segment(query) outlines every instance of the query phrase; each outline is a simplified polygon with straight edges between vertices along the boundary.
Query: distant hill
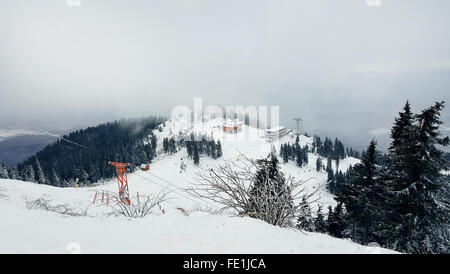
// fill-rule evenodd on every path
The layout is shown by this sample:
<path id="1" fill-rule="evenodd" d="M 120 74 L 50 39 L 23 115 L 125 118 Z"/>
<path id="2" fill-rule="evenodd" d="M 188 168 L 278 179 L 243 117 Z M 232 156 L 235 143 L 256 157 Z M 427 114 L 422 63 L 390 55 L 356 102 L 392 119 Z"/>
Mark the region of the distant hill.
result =
<path id="1" fill-rule="evenodd" d="M 5 138 L 0 139 L 0 163 L 2 163 L 8 167 L 12 167 L 25 160 L 56 140 L 57 138 L 53 136 L 47 135 L 21 135 Z"/>
<path id="2" fill-rule="evenodd" d="M 76 178 L 80 179 L 80 184 L 90 184 L 100 180 L 114 177 L 114 169 L 106 163 L 110 161 L 127 162 L 133 164 L 138 164 L 151 161 L 155 154 L 154 148 L 151 141 L 145 143 L 145 140 L 158 125 L 163 122 L 165 118 L 149 117 L 150 118 L 126 119 L 102 124 L 73 132 L 60 138 L 55 142 L 47 146 L 26 160 L 17 165 L 17 169 L 12 177 L 44 184 L 59 186 L 65 186 L 72 185 Z"/>

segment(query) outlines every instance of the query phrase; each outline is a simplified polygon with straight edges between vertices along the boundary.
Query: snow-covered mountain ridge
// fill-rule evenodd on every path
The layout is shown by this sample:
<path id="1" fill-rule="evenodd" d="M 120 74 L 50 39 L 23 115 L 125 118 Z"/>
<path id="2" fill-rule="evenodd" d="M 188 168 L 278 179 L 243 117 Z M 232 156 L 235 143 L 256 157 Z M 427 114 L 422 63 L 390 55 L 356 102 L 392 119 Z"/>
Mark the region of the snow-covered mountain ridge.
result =
<path id="1" fill-rule="evenodd" d="M 192 159 L 188 159 L 185 147 L 173 155 L 161 153 L 153 160 L 148 171 L 138 170 L 128 176 L 130 195 L 158 193 L 162 191 L 168 192 L 169 200 L 161 204 L 163 211 L 157 210 L 142 219 L 131 219 L 123 217 L 108 217 L 108 208 L 100 203 L 92 204 L 95 193 L 106 191 L 117 192 L 117 181 L 113 180 L 94 187 L 72 188 L 60 188 L 27 182 L 10 180 L 0 180 L 0 209 L 2 213 L 0 240 L 0 253 L 66 253 L 69 243 L 79 244 L 81 253 L 395 253 L 391 250 L 364 246 L 323 234 L 306 232 L 272 226 L 262 221 L 247 217 L 231 217 L 227 213 L 219 214 L 213 212 L 221 206 L 188 195 L 184 190 L 195 182 L 197 173 L 228 160 L 238 162 L 242 154 L 249 158 L 255 159 L 265 157 L 271 150 L 272 145 L 263 138 L 263 130 L 243 125 L 244 129 L 236 134 L 224 134 L 221 128 L 222 120 L 214 119 L 203 123 L 199 127 L 171 118 L 160 129 L 153 132 L 158 138 L 158 150 L 161 150 L 163 138 L 194 132 L 209 135 L 222 143 L 223 157 L 215 160 L 209 157 L 202 157 L 199 166 L 194 165 Z M 280 164 L 281 169 L 285 175 L 308 181 L 305 185 L 312 190 L 317 190 L 317 203 L 326 206 L 335 204 L 333 197 L 325 188 L 327 175 L 325 171 L 317 172 L 315 166 L 318 155 L 310 153 L 308 164 L 302 168 L 297 167 L 294 163 Z M 71 216 L 38 209 L 27 209 L 27 202 L 43 197 L 52 205 L 65 205 L 79 216 Z M 339 168 L 343 171 L 360 160 L 349 157 L 340 161 Z M 294 135 L 286 135 L 272 144 L 278 150 L 281 144 L 295 141 Z M 300 146 L 310 145 L 313 139 L 300 134 Z M 187 166 L 185 171 L 180 170 L 181 161 Z M 248 136 L 260 136 L 256 139 Z M 116 237 L 120 233 L 126 236 Z"/>

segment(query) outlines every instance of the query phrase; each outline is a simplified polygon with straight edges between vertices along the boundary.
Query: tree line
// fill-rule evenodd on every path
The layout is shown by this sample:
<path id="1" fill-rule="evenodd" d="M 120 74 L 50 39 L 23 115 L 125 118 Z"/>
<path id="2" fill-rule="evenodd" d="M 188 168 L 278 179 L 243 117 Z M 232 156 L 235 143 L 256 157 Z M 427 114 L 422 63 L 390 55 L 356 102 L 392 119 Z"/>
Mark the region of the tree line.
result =
<path id="1" fill-rule="evenodd" d="M 298 167 L 302 167 L 308 163 L 308 155 L 309 149 L 308 145 L 301 147 L 299 144 L 299 136 L 297 135 L 296 139 L 295 144 L 292 145 L 288 143 L 280 145 L 280 155 L 283 159 L 284 163 L 286 163 L 290 160 L 294 161 Z"/>
<path id="2" fill-rule="evenodd" d="M 379 157 L 380 153 L 376 148 L 376 141 L 372 140 L 362 157 L 361 163 L 350 169 L 335 199 L 339 204 L 334 208 L 329 208 L 328 219 L 324 218 L 321 209 L 314 218 L 307 214 L 309 209 L 305 208 L 305 217 L 299 218 L 299 227 L 312 231 L 325 232 L 340 238 L 349 238 L 364 245 L 374 241 L 384 247 L 407 253 L 448 253 L 450 244 L 449 225 L 449 176 L 442 174 L 442 170 L 448 170 L 448 162 L 442 149 L 449 145 L 449 137 L 442 137 L 439 129 L 443 122 L 439 119 L 445 102 L 438 102 L 416 114 L 412 113 L 410 104 L 407 102 L 395 121 L 391 131 L 392 142 L 385 158 Z"/>
<path id="3" fill-rule="evenodd" d="M 131 163 L 136 166 L 142 163 L 149 163 L 156 155 L 156 137 L 151 132 L 166 119 L 160 117 L 147 117 L 149 118 L 126 119 L 106 123 L 73 132 L 60 138 L 23 162 L 7 171 L 7 178 L 21 180 L 63 187 L 72 186 L 78 177 L 80 185 L 88 185 L 102 180 L 111 178 L 115 176 L 115 169 L 108 165 L 108 161 Z"/>
<path id="4" fill-rule="evenodd" d="M 189 158 L 193 159 L 195 165 L 199 165 L 200 161 L 200 156 L 203 155 L 216 159 L 222 157 L 222 145 L 220 140 L 215 141 L 211 136 L 205 135 L 196 136 L 192 133 L 186 136 L 182 136 L 167 138 L 167 137 L 163 139 L 163 151 L 169 154 L 173 154 L 180 150 L 181 148 L 185 147 Z"/>

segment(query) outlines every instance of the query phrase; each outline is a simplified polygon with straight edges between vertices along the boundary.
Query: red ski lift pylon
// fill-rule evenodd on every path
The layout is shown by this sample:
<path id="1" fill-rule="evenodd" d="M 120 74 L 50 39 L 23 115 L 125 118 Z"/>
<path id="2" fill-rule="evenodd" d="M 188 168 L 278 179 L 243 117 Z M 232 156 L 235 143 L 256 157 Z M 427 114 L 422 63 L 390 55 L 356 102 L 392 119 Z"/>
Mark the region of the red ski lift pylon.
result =
<path id="1" fill-rule="evenodd" d="M 121 200 L 122 203 L 127 203 L 129 206 L 130 204 L 129 191 L 127 178 L 126 167 L 130 165 L 131 164 L 125 163 L 110 162 L 107 163 L 114 166 L 115 166 L 117 174 L 118 183 L 119 191 L 119 196 Z"/>

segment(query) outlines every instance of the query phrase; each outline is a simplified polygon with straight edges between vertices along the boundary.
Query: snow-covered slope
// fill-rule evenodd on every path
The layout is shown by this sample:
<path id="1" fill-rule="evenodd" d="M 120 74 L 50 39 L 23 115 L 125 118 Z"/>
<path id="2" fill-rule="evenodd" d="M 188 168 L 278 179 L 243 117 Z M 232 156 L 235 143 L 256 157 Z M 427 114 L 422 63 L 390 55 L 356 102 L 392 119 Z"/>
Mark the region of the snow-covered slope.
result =
<path id="1" fill-rule="evenodd" d="M 0 211 L 2 215 L 0 222 L 0 253 L 67 253 L 71 252 L 92 253 L 374 253 L 395 253 L 392 251 L 375 247 L 368 247 L 317 233 L 307 233 L 295 230 L 276 227 L 256 219 L 215 215 L 202 211 L 193 211 L 187 216 L 173 207 L 165 207 L 165 215 L 158 211 L 142 219 L 129 219 L 121 217 L 105 217 L 100 213 L 104 207 L 94 207 L 88 210 L 88 216 L 73 217 L 42 210 L 26 208 L 25 201 L 45 196 L 53 205 L 64 204 L 80 209 L 80 213 L 91 203 L 93 189 L 83 188 L 59 188 L 26 182 L 9 180 L 0 180 Z M 130 177 L 130 182 L 135 181 Z"/>
<path id="2" fill-rule="evenodd" d="M 199 168 L 194 165 L 192 159 L 188 159 L 186 148 L 173 155 L 169 155 L 162 153 L 150 166 L 149 172 L 142 174 L 159 182 L 165 182 L 154 177 L 156 175 L 178 187 L 187 187 L 193 183 L 197 172 L 201 172 L 205 168 L 209 168 L 220 165 L 224 161 L 228 160 L 238 164 L 244 154 L 247 158 L 255 159 L 267 157 L 271 150 L 272 144 L 278 153 L 281 144 L 289 143 L 294 144 L 296 139 L 295 134 L 287 135 L 270 144 L 264 137 L 264 130 L 244 125 L 241 132 L 234 134 L 227 134 L 222 131 L 223 119 L 215 119 L 202 123 L 196 127 L 178 119 L 172 118 L 165 123 L 162 132 L 155 130 L 154 133 L 158 138 L 158 146 L 160 151 L 162 151 L 162 140 L 166 137 L 174 137 L 181 132 L 185 134 L 195 133 L 199 133 L 211 136 L 216 140 L 220 140 L 222 144 L 223 157 L 217 160 L 207 157 L 201 157 Z M 297 167 L 295 163 L 291 161 L 285 165 L 280 158 L 281 171 L 287 176 L 291 176 L 298 180 L 306 181 L 305 186 L 312 192 L 319 188 L 316 195 L 313 199 L 318 198 L 318 202 L 326 208 L 330 205 L 334 206 L 336 203 L 332 196 L 325 188 L 327 177 L 326 171 L 316 172 L 316 166 L 317 154 L 308 153 L 309 160 L 307 165 L 301 168 Z M 346 171 L 350 165 L 354 165 L 361 160 L 351 157 L 347 157 L 339 162 L 339 170 Z M 299 146 L 312 145 L 313 138 L 299 135 Z M 187 165 L 187 170 L 180 174 L 180 165 L 182 161 Z M 334 159 L 331 166 L 335 169 L 336 165 Z M 322 162 L 326 164 L 326 158 L 322 158 Z M 153 191 L 160 190 L 156 186 Z M 313 209 L 317 204 L 312 204 Z M 169 188 L 174 187 L 169 184 Z"/>
<path id="3" fill-rule="evenodd" d="M 104 190 L 117 192 L 117 184 L 115 180 L 90 188 L 59 188 L 27 182 L 8 180 L 0 180 L 0 211 L 2 215 L 0 219 L 0 253 L 17 253 L 64 253 L 69 251 L 65 248 L 79 245 L 83 253 L 269 253 L 390 253 L 394 251 L 379 248 L 362 246 L 346 240 L 336 239 L 324 234 L 305 232 L 275 227 L 256 219 L 245 217 L 233 217 L 226 214 L 212 214 L 220 205 L 189 196 L 184 190 L 195 182 L 196 174 L 206 168 L 216 166 L 226 160 L 239 161 L 243 154 L 252 159 L 267 156 L 272 146 L 264 139 L 262 130 L 248 127 L 238 134 L 224 135 L 220 129 L 222 121 L 218 119 L 203 123 L 201 127 L 192 126 L 175 119 L 169 119 L 162 131 L 155 130 L 160 147 L 163 138 L 177 135 L 180 131 L 185 133 L 200 132 L 221 140 L 223 151 L 223 159 L 215 160 L 202 156 L 199 167 L 194 165 L 192 159 L 187 159 L 187 153 L 184 149 L 172 155 L 162 153 L 151 163 L 148 171 L 136 171 L 128 176 L 130 195 L 168 192 L 171 199 L 161 205 L 164 211 L 156 210 L 150 215 L 141 219 L 129 219 L 122 217 L 107 217 L 108 208 L 100 203 L 92 204 L 95 193 Z M 281 164 L 281 171 L 298 179 L 308 180 L 307 187 L 312 191 L 318 189 L 318 203 L 328 206 L 335 203 L 331 194 L 326 191 L 324 186 L 327 176 L 325 172 L 316 172 L 315 167 L 317 155 L 309 154 L 309 164 L 301 169 L 293 163 Z M 69 216 L 38 209 L 28 209 L 25 202 L 44 197 L 52 205 L 65 205 L 75 213 L 83 216 Z M 359 161 L 353 158 L 346 158 L 340 162 L 339 168 L 345 170 L 349 165 L 353 165 Z M 278 149 L 281 143 L 295 142 L 295 137 L 287 135 L 273 144 Z M 311 144 L 312 138 L 300 136 L 301 145 Z M 186 171 L 181 172 L 180 165 L 182 161 L 187 165 Z M 180 208 L 187 212 L 189 217 L 182 213 Z"/>

